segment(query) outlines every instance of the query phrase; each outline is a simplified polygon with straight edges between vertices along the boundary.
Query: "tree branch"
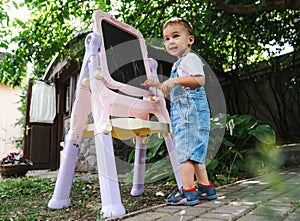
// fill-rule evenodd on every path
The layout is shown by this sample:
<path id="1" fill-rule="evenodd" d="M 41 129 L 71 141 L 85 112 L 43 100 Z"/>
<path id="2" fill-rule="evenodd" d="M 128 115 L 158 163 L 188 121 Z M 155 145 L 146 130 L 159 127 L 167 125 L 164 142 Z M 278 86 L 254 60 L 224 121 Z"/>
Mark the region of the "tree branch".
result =
<path id="1" fill-rule="evenodd" d="M 270 2 L 268 2 L 263 6 L 258 5 L 254 4 L 241 5 L 233 4 L 225 4 L 223 0 L 209 0 L 210 3 L 214 4 L 216 8 L 224 11 L 230 14 L 235 14 L 244 16 L 245 15 L 256 14 L 254 13 L 269 12 L 275 10 L 279 11 L 283 11 L 288 9 L 292 9 L 295 10 L 300 9 L 300 1 L 296 0 L 274 0 Z"/>

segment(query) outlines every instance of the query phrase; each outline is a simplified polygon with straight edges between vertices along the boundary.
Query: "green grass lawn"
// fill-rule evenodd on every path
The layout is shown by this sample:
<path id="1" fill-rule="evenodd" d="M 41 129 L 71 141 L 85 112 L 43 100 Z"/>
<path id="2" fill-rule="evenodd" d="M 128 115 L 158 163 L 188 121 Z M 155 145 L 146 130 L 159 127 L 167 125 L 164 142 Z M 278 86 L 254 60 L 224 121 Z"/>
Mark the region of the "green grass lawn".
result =
<path id="1" fill-rule="evenodd" d="M 47 207 L 48 203 L 52 196 L 54 190 L 56 179 L 34 177 L 16 178 L 9 178 L 0 180 L 0 220 L 8 221 L 23 220 L 21 221 L 34 220 L 55 220 L 59 221 L 66 220 L 102 220 L 101 211 L 101 198 L 99 184 L 97 179 L 87 181 L 79 178 L 81 176 L 75 176 L 72 187 L 70 197 L 71 203 L 71 207 L 58 210 L 52 210 Z M 158 183 L 145 184 L 145 190 L 144 194 L 138 197 L 130 196 L 131 184 L 120 183 L 120 188 L 122 203 L 125 207 L 126 213 L 134 212 L 136 211 L 165 203 L 166 196 L 177 188 L 176 185 L 170 184 L 166 184 L 163 182 L 156 182 Z M 157 195 L 157 191 L 163 194 Z"/>
<path id="2" fill-rule="evenodd" d="M 71 207 L 59 210 L 52 210 L 47 207 L 48 201 L 50 200 L 54 190 L 55 180 L 47 178 L 28 177 L 26 178 L 8 178 L 0 181 L 0 220 L 100 220 L 101 216 L 100 211 L 101 207 L 98 181 L 87 181 L 76 179 L 74 180 L 72 188 L 71 200 L 72 204 Z"/>

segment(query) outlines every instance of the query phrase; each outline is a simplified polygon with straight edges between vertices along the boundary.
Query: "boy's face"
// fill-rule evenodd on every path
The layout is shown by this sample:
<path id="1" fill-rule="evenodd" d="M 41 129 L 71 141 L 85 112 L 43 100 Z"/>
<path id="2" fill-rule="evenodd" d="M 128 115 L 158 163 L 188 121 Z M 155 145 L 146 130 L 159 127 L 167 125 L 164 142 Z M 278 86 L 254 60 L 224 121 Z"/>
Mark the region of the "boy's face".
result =
<path id="1" fill-rule="evenodd" d="M 194 36 L 189 34 L 187 30 L 182 24 L 178 23 L 172 24 L 172 23 L 167 25 L 163 31 L 163 35 L 166 49 L 168 53 L 175 56 L 179 58 L 184 54 L 190 52 L 190 48 L 191 46 L 194 42 Z"/>

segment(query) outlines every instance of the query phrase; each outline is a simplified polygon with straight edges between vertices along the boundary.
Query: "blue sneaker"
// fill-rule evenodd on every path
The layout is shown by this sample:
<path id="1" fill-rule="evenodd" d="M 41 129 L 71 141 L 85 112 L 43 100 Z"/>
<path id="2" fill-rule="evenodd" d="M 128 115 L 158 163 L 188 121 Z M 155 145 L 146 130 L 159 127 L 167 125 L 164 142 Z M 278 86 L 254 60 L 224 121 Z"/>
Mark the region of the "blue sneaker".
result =
<path id="1" fill-rule="evenodd" d="M 167 198 L 167 205 L 182 205 L 191 206 L 199 204 L 200 202 L 198 198 L 198 194 L 195 188 L 195 191 L 184 191 L 182 187 L 179 192 L 176 193 L 176 192 L 171 193 Z"/>
<path id="2" fill-rule="evenodd" d="M 201 200 L 212 200 L 217 199 L 216 189 L 215 188 L 214 184 L 204 185 L 200 184 L 196 184 L 196 187 L 198 195 L 198 199 Z"/>

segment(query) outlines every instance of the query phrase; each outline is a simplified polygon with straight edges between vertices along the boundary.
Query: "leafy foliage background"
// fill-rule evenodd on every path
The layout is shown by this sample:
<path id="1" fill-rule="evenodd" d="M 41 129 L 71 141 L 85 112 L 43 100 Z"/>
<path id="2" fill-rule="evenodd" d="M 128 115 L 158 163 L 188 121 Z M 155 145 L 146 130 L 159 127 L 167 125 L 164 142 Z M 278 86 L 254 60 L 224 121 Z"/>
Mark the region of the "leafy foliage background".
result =
<path id="1" fill-rule="evenodd" d="M 193 24 L 196 40 L 193 49 L 203 57 L 215 71 L 224 72 L 231 70 L 236 71 L 250 64 L 256 64 L 264 59 L 263 52 L 271 57 L 275 56 L 275 52 L 265 47 L 266 44 L 281 46 L 287 43 L 297 50 L 299 49 L 300 4 L 294 1 L 272 0 L 243 0 L 239 1 L 235 0 L 188 0 L 184 1 L 174 0 L 158 0 L 145 2 L 141 0 L 94 0 L 90 1 L 82 0 L 60 0 L 56 1 L 36 0 L 20 0 L 12 3 L 8 0 L 3 0 L 0 9 L 1 22 L 0 37 L 0 51 L 6 52 L 3 59 L 0 63 L 0 81 L 13 87 L 22 85 L 26 77 L 39 78 L 43 75 L 49 63 L 57 53 L 57 60 L 63 55 L 81 61 L 81 57 L 74 55 L 71 48 L 66 46 L 69 41 L 75 37 L 77 32 L 90 28 L 93 11 L 100 9 L 131 25 L 141 31 L 145 38 L 161 37 L 162 24 L 171 17 L 182 17 L 188 19 Z M 27 7 L 31 12 L 30 19 L 26 22 L 19 19 L 11 20 L 7 13 L 11 8 Z M 17 45 L 14 49 L 7 50 L 11 44 Z M 31 71 L 27 71 L 29 64 L 33 67 Z M 14 34 L 13 30 L 17 30 L 18 34 Z"/>

